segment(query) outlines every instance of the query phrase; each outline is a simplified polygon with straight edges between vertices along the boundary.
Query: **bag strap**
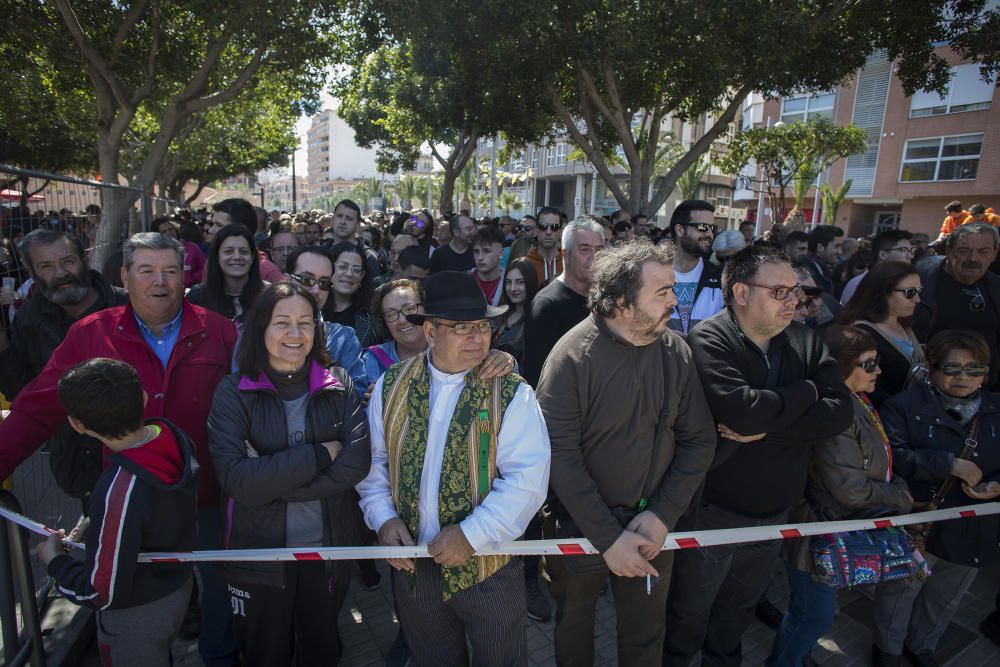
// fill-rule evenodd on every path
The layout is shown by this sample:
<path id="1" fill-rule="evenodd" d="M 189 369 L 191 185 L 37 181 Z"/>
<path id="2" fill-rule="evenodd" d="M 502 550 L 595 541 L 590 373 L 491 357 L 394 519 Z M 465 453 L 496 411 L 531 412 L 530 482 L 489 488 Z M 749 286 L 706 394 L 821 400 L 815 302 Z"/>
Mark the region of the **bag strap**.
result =
<path id="1" fill-rule="evenodd" d="M 964 444 L 963 450 L 957 458 L 964 460 L 969 460 L 979 445 L 977 439 L 980 417 L 978 414 L 972 418 L 970 425 L 969 432 Z M 928 511 L 937 510 L 940 504 L 952 489 L 957 479 L 954 475 L 949 475 L 939 489 L 935 491 L 928 505 Z"/>

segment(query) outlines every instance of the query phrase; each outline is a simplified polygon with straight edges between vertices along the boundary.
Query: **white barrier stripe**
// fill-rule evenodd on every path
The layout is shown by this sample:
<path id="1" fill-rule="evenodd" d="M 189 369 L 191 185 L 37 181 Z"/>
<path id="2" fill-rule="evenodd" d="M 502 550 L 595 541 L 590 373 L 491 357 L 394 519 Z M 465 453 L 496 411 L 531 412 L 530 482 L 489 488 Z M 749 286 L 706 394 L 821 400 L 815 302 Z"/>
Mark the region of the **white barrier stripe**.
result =
<path id="1" fill-rule="evenodd" d="M 12 522 L 21 526 L 34 533 L 46 538 L 57 531 L 39 523 L 34 521 L 22 515 L 4 508 L 0 507 L 0 516 Z M 62 543 L 68 547 L 83 550 L 85 549 L 84 544 L 63 538 Z"/>
<path id="2" fill-rule="evenodd" d="M 857 530 L 863 530 L 1000 514 L 1000 501 L 876 519 L 864 519 L 748 527 L 707 531 L 681 532 L 668 535 L 663 548 L 671 550 L 794 538 Z M 392 547 L 376 546 L 358 546 L 354 547 L 284 548 L 197 551 L 193 552 L 151 552 L 138 555 L 138 562 L 223 562 L 254 561 L 340 560 L 430 557 L 425 546 Z M 567 538 L 554 540 L 520 541 L 477 552 L 478 555 L 574 555 L 599 554 L 598 550 L 585 538 Z M 18 514 L 0 508 L 1 515 L 45 537 L 52 533 L 51 529 Z M 79 543 L 66 543 L 69 547 L 84 548 Z"/>

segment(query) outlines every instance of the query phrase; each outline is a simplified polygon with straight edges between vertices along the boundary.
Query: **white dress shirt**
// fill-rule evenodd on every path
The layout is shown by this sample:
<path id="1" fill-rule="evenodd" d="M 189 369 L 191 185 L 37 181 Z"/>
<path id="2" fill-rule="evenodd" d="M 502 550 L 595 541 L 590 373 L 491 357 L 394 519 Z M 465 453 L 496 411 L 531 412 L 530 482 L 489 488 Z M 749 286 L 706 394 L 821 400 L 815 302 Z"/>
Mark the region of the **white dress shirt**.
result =
<path id="1" fill-rule="evenodd" d="M 532 518 L 543 503 L 547 493 L 551 456 L 548 432 L 532 388 L 523 382 L 505 412 L 497 442 L 496 463 L 498 473 L 489 493 L 478 507 L 459 524 L 467 540 L 475 551 L 509 542 L 521 536 Z M 468 372 L 447 375 L 428 363 L 430 375 L 428 439 L 419 492 L 419 533 L 416 537 L 417 544 L 426 545 L 436 537 L 441 529 L 438 512 L 440 477 L 448 429 Z M 368 407 L 372 456 L 372 467 L 368 476 L 356 486 L 361 498 L 360 505 L 368 526 L 377 532 L 385 522 L 399 516 L 392 500 L 384 433 L 382 393 L 384 374 L 375 384 Z"/>

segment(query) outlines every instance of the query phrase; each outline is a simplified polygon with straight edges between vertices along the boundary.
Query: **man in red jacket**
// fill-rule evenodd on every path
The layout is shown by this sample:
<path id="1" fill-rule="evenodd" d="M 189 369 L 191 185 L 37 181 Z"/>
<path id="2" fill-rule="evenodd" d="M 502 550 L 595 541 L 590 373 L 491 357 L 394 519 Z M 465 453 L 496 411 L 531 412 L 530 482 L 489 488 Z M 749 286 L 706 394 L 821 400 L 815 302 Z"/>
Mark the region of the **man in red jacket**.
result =
<path id="1" fill-rule="evenodd" d="M 14 469 L 37 449 L 67 420 L 58 398 L 58 379 L 78 363 L 96 357 L 119 359 L 136 367 L 148 399 L 144 418 L 166 418 L 191 436 L 202 472 L 198 492 L 198 548 L 207 549 L 221 548 L 221 520 L 218 485 L 207 449 L 207 417 L 217 385 L 229 371 L 238 332 L 228 319 L 184 301 L 183 272 L 184 250 L 178 241 L 155 232 L 133 235 L 123 246 L 122 281 L 129 294 L 129 304 L 99 311 L 73 325 L 38 377 L 22 390 L 11 407 L 10 417 L 0 425 L 0 480 L 10 476 Z M 204 665 L 234 665 L 238 659 L 231 631 L 231 613 L 222 578 L 214 564 L 198 565 L 202 578 L 202 620 L 199 648 Z"/>

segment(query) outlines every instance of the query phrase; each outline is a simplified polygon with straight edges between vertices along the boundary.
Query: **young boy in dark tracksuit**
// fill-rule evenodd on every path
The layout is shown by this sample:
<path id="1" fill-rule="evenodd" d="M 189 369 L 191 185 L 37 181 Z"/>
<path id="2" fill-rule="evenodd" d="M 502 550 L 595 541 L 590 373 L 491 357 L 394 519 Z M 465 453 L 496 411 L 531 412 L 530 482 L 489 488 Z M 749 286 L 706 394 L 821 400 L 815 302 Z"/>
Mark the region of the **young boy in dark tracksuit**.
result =
<path id="1" fill-rule="evenodd" d="M 38 546 L 37 553 L 65 597 L 78 604 L 96 607 L 99 644 L 103 665 L 140 665 L 147 667 L 170 665 L 170 647 L 181 626 L 192 590 L 192 566 L 184 563 L 137 563 L 139 552 L 193 550 L 196 542 L 196 497 L 198 466 L 193 457 L 193 445 L 183 432 L 162 418 L 142 422 L 146 397 L 134 367 L 119 361 L 97 357 L 73 368 L 59 381 L 59 395 L 72 429 L 99 439 L 108 448 L 107 465 L 88 501 L 87 514 L 90 524 L 86 538 L 86 557 L 83 562 L 66 554 L 61 546 L 62 530 Z"/>

